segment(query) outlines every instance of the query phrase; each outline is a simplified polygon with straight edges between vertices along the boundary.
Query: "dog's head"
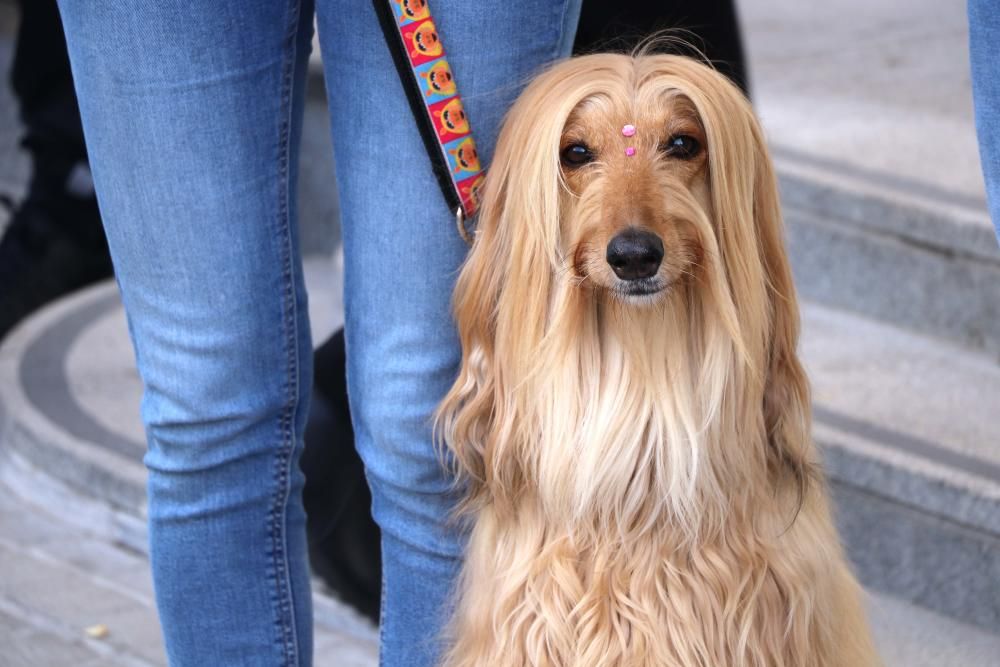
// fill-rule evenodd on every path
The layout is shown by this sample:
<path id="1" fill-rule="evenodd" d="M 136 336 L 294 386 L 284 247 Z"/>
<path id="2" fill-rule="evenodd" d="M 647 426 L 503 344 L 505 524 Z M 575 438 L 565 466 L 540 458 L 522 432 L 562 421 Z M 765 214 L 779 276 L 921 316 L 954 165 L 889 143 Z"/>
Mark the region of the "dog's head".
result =
<path id="1" fill-rule="evenodd" d="M 508 265 L 532 260 L 531 281 L 537 292 L 541 272 L 556 276 L 569 271 L 580 287 L 595 290 L 596 297 L 634 305 L 656 305 L 688 282 L 702 280 L 725 302 L 731 301 L 741 287 L 760 288 L 777 253 L 783 255 L 774 179 L 759 126 L 744 95 L 719 73 L 691 59 L 677 56 L 594 55 L 566 61 L 546 72 L 530 85 L 507 117 L 487 183 L 476 250 Z"/>
<path id="2" fill-rule="evenodd" d="M 761 130 L 746 97 L 721 74 L 689 58 L 665 55 L 633 57 L 607 54 L 581 57 L 558 64 L 531 83 L 507 116 L 486 181 L 476 238 L 456 291 L 456 312 L 465 354 L 461 377 L 441 409 L 453 450 L 472 479 L 525 475 L 496 467 L 510 443 L 525 442 L 560 419 L 557 408 L 542 416 L 529 403 L 540 399 L 531 379 L 558 371 L 554 359 L 573 355 L 579 378 L 564 390 L 595 406 L 603 382 L 635 382 L 640 374 L 656 385 L 660 368 L 671 376 L 661 393 L 677 392 L 682 383 L 690 384 L 691 397 L 672 397 L 685 438 L 694 442 L 722 410 L 761 427 L 780 465 L 794 455 L 807 427 L 807 386 L 795 353 L 798 325 L 793 284 L 784 248 L 775 180 Z M 609 378 L 609 335 L 632 354 L 632 373 Z M 527 444 L 511 458 L 535 457 Z M 662 364 L 655 357 L 673 354 L 673 361 Z M 683 465 L 696 465 L 696 452 Z M 575 381 L 568 372 L 562 384 Z"/>

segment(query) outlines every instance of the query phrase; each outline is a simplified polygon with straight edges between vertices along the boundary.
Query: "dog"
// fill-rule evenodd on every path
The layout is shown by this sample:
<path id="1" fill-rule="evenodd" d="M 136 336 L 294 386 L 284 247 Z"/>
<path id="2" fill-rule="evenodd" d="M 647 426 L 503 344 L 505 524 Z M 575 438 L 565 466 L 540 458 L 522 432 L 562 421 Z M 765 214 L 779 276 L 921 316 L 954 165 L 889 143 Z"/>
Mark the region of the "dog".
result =
<path id="1" fill-rule="evenodd" d="M 436 429 L 466 495 L 461 511 L 473 523 L 442 664 L 449 667 L 608 666 L 864 667 L 879 664 L 865 617 L 861 590 L 848 566 L 834 524 L 810 429 L 810 390 L 796 351 L 799 327 L 796 297 L 784 243 L 775 177 L 761 129 L 746 98 L 721 73 L 683 56 L 597 54 L 558 63 L 530 84 L 506 117 L 486 182 L 475 241 L 457 282 L 453 303 L 464 354 L 459 375 L 436 414 Z"/>

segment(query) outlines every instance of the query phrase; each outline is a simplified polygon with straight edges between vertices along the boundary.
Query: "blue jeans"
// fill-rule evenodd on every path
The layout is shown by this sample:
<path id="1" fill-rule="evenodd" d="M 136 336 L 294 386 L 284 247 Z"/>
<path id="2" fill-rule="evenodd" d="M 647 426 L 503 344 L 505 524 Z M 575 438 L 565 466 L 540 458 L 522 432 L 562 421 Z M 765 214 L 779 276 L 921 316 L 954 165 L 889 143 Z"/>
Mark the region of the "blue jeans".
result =
<path id="1" fill-rule="evenodd" d="M 60 0 L 94 178 L 144 388 L 142 414 L 146 427 L 151 557 L 157 601 L 171 665 L 309 665 L 312 657 L 310 591 L 298 462 L 311 382 L 312 353 L 296 223 L 295 197 L 304 85 L 314 14 L 313 0 Z M 460 353 L 448 308 L 453 281 L 465 251 L 437 185 L 370 1 L 320 0 L 315 10 L 327 76 L 345 249 L 345 296 L 349 386 L 357 441 L 372 489 L 374 515 L 383 530 L 384 585 L 381 656 L 384 666 L 433 664 L 464 537 L 447 520 L 454 499 L 432 447 L 429 417 L 456 373 Z M 489 160 L 502 115 L 530 73 L 570 51 L 580 0 L 509 0 L 499 3 L 435 0 L 432 6 L 484 158 Z"/>
<path id="2" fill-rule="evenodd" d="M 970 55 L 977 133 L 990 213 L 1000 241 L 1000 57 L 1000 3 L 996 0 L 968 0 L 969 36 Z"/>

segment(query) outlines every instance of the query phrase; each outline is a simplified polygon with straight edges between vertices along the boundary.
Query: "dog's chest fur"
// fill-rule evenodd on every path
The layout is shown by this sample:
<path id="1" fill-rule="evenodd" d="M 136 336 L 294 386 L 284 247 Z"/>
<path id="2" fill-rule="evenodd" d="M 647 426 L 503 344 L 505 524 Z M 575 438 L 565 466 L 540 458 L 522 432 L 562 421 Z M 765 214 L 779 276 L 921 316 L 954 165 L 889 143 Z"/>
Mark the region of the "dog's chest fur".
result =
<path id="1" fill-rule="evenodd" d="M 596 313 L 576 341 L 587 340 L 588 325 L 595 345 L 568 347 L 525 390 L 533 399 L 521 406 L 521 421 L 534 427 L 534 438 L 489 452 L 518 470 L 507 477 L 521 481 L 517 492 L 484 504 L 476 515 L 463 582 L 466 594 L 457 618 L 455 656 L 477 656 L 473 661 L 455 659 L 453 665 L 586 667 L 601 666 L 845 665 L 820 658 L 818 648 L 835 644 L 817 601 L 853 584 L 837 553 L 821 554 L 809 545 L 836 544 L 820 488 L 799 499 L 791 485 L 768 469 L 762 424 L 734 422 L 733 416 L 751 413 L 746 404 L 761 405 L 761 393 L 733 380 L 733 351 L 713 351 L 689 343 L 692 333 L 670 324 L 670 314 L 643 328 L 623 328 L 599 317 Z M 705 364 L 725 365 L 727 381 L 712 385 Z"/>
<path id="2" fill-rule="evenodd" d="M 705 665 L 805 665 L 850 664 L 819 659 L 816 652 L 824 646 L 833 649 L 825 620 L 815 600 L 836 595 L 837 588 L 850 580 L 837 559 L 824 560 L 801 546 L 822 536 L 825 526 L 807 515 L 817 507 L 804 508 L 792 535 L 769 541 L 749 533 L 734 531 L 709 543 L 686 543 L 669 524 L 655 521 L 644 533 L 627 538 L 605 533 L 598 526 L 572 532 L 549 521 L 537 498 L 526 497 L 511 516 L 500 516 L 488 507 L 479 515 L 471 541 L 465 578 L 474 582 L 455 631 L 465 654 L 478 656 L 474 662 L 453 664 L 580 667 L 596 665 Z"/>

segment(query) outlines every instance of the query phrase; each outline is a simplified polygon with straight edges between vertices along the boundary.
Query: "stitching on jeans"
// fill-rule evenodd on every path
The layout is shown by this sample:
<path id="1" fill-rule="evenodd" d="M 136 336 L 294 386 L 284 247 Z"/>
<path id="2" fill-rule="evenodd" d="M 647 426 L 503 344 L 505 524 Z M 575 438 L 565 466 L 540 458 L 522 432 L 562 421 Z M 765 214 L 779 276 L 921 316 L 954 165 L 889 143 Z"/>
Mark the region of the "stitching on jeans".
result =
<path id="1" fill-rule="evenodd" d="M 289 666 L 298 665 L 298 642 L 288 560 L 286 515 L 290 491 L 290 465 L 295 444 L 294 424 L 298 393 L 299 373 L 297 317 L 291 233 L 289 168 L 292 118 L 294 114 L 292 99 L 297 55 L 301 5 L 300 0 L 292 0 L 289 4 L 289 20 L 284 40 L 280 108 L 283 113 L 279 133 L 278 166 L 278 232 L 280 237 L 282 261 L 282 325 L 286 349 L 288 374 L 286 380 L 287 401 L 279 418 L 280 443 L 275 458 L 275 491 L 271 510 L 270 535 L 272 542 L 272 561 L 277 609 L 276 627 L 283 652 L 283 664 Z"/>
<path id="2" fill-rule="evenodd" d="M 570 3 L 575 0 L 564 0 L 561 7 L 559 26 L 557 33 L 558 37 L 555 43 L 550 61 L 553 61 L 566 55 L 559 50 L 564 44 L 566 33 L 566 22 Z"/>
<path id="3" fill-rule="evenodd" d="M 379 647 L 384 646 L 385 635 L 386 599 L 386 583 L 384 537 L 380 541 L 380 548 L 383 554 L 382 563 L 382 573 L 380 585 L 380 612 L 378 628 L 379 634 Z M 385 652 L 380 650 L 379 653 L 379 663 L 380 667 L 385 667 Z"/>

